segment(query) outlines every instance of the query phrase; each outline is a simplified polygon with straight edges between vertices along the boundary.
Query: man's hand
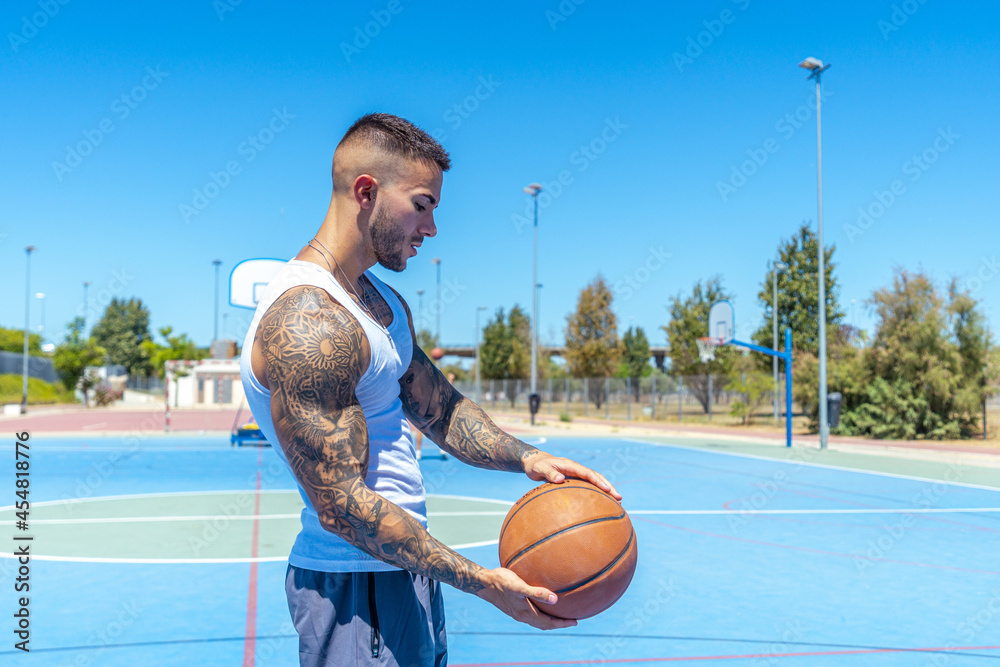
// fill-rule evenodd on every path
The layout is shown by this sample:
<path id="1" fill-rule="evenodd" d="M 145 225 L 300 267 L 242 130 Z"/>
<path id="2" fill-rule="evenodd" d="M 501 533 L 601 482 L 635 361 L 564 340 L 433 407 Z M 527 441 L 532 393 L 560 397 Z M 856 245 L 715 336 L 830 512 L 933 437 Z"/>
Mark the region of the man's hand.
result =
<path id="1" fill-rule="evenodd" d="M 557 597 L 553 592 L 545 588 L 529 586 L 512 571 L 503 567 L 483 572 L 483 578 L 490 583 L 478 592 L 478 596 L 494 605 L 503 612 L 514 619 L 542 630 L 547 630 L 570 627 L 577 625 L 575 620 L 557 618 L 544 613 L 544 607 L 548 604 L 555 604 Z"/>
<path id="2" fill-rule="evenodd" d="M 576 462 L 566 458 L 554 456 L 538 450 L 524 459 L 524 471 L 529 478 L 535 481 L 545 481 L 553 483 L 562 483 L 568 477 L 578 478 L 593 484 L 607 493 L 617 501 L 621 501 L 622 497 L 607 480 L 604 476 Z"/>

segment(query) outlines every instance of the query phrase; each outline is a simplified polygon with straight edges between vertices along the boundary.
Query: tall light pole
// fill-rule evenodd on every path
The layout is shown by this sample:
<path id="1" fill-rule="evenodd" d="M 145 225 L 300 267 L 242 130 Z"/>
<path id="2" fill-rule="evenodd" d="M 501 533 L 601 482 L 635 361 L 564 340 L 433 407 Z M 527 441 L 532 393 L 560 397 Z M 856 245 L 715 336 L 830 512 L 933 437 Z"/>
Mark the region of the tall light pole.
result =
<path id="1" fill-rule="evenodd" d="M 818 249 L 819 313 L 819 410 L 820 448 L 824 450 L 827 446 L 829 431 L 827 397 L 827 361 L 826 338 L 826 300 L 825 277 L 825 249 L 823 239 L 822 161 L 821 138 L 821 74 L 831 66 L 813 57 L 808 57 L 799 66 L 811 70 L 810 79 L 815 78 L 816 82 L 817 148 L 818 214 L 818 231 L 817 235 Z"/>
<path id="2" fill-rule="evenodd" d="M 442 344 L 441 337 L 441 311 L 442 307 L 441 296 L 441 258 L 434 258 L 430 261 L 436 265 L 436 307 L 436 344 L 439 348 Z"/>
<path id="3" fill-rule="evenodd" d="M 486 310 L 486 306 L 478 306 L 476 309 L 476 321 L 475 344 L 475 370 L 476 392 L 476 404 L 480 403 L 481 399 L 481 383 L 480 360 L 480 326 L 479 315 L 481 311 Z"/>
<path id="4" fill-rule="evenodd" d="M 538 321 L 537 298 L 537 257 L 538 235 L 538 195 L 543 189 L 539 183 L 531 183 L 522 190 L 534 198 L 534 225 L 532 297 L 531 340 L 531 361 L 530 390 L 531 394 L 537 393 L 537 331 Z"/>
<path id="5" fill-rule="evenodd" d="M 544 285 L 540 283 L 536 283 L 537 306 L 536 310 L 537 312 L 537 316 L 540 317 L 541 303 L 541 291 Z M 540 344 L 540 338 L 539 327 L 535 327 L 535 338 L 536 346 Z"/>
<path id="6" fill-rule="evenodd" d="M 36 249 L 35 246 L 30 245 L 25 248 L 26 254 L 26 274 L 25 297 L 25 315 L 22 368 L 22 391 L 21 414 L 26 414 L 28 402 L 28 379 L 29 355 L 30 301 L 31 297 L 30 286 L 30 261 L 31 253 Z"/>
<path id="7" fill-rule="evenodd" d="M 216 259 L 211 262 L 215 268 L 215 293 L 214 298 L 215 304 L 213 326 L 214 324 L 213 335 L 213 342 L 218 340 L 219 308 L 219 268 L 222 262 L 221 260 Z"/>
<path id="8" fill-rule="evenodd" d="M 45 319 L 45 300 L 46 296 L 45 293 L 39 292 L 34 295 L 36 299 L 40 300 L 41 314 L 40 323 L 39 327 L 39 331 L 44 341 Z"/>
<path id="9" fill-rule="evenodd" d="M 773 281 L 772 322 L 772 349 L 778 350 L 777 284 L 777 278 L 778 272 L 788 267 L 783 262 L 775 262 L 773 265 Z M 776 421 L 779 417 L 778 394 L 779 396 L 778 373 L 778 361 L 777 357 L 772 356 L 773 366 L 773 400 L 774 418 Z"/>
<path id="10" fill-rule="evenodd" d="M 425 324 L 423 320 L 422 299 L 425 290 L 421 289 L 417 289 L 416 293 L 418 297 L 418 321 L 420 324 L 414 329 L 418 335 L 422 328 L 426 328 Z"/>
<path id="11" fill-rule="evenodd" d="M 89 297 L 88 293 L 90 284 L 90 281 L 83 281 L 84 293 L 84 318 L 82 335 L 86 336 L 87 329 L 87 325 L 89 306 Z"/>

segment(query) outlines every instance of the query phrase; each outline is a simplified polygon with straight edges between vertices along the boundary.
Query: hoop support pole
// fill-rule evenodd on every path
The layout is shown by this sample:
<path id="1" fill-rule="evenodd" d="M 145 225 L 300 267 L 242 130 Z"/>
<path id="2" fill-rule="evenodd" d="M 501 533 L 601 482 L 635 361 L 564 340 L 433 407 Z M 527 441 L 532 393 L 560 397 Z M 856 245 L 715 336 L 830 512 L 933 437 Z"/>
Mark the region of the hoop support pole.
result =
<path id="1" fill-rule="evenodd" d="M 785 348 L 783 352 L 749 343 L 739 341 L 735 339 L 723 344 L 742 347 L 783 360 L 785 365 L 786 380 L 785 384 L 786 394 L 786 447 L 792 447 L 792 361 L 791 328 L 785 328 Z"/>

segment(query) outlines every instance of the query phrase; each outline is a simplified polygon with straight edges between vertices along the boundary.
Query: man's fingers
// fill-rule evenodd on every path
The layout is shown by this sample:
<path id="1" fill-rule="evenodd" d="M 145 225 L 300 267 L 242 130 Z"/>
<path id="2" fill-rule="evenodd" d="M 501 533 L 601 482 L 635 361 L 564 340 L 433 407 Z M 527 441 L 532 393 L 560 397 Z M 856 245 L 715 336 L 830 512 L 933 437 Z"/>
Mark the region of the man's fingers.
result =
<path id="1" fill-rule="evenodd" d="M 551 605 L 556 603 L 558 599 L 555 593 L 544 588 L 535 588 L 530 591 L 530 596 L 533 602 L 538 602 Z"/>

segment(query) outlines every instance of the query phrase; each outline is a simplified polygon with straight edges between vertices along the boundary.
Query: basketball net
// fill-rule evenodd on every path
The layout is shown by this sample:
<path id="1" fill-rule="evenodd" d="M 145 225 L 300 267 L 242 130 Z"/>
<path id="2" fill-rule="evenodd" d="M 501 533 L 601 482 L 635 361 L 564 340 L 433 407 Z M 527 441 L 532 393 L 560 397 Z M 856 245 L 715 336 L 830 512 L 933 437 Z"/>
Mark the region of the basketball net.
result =
<path id="1" fill-rule="evenodd" d="M 721 339 L 709 337 L 700 337 L 696 339 L 700 358 L 703 363 L 709 362 L 715 359 L 715 353 L 716 349 L 721 343 Z"/>

